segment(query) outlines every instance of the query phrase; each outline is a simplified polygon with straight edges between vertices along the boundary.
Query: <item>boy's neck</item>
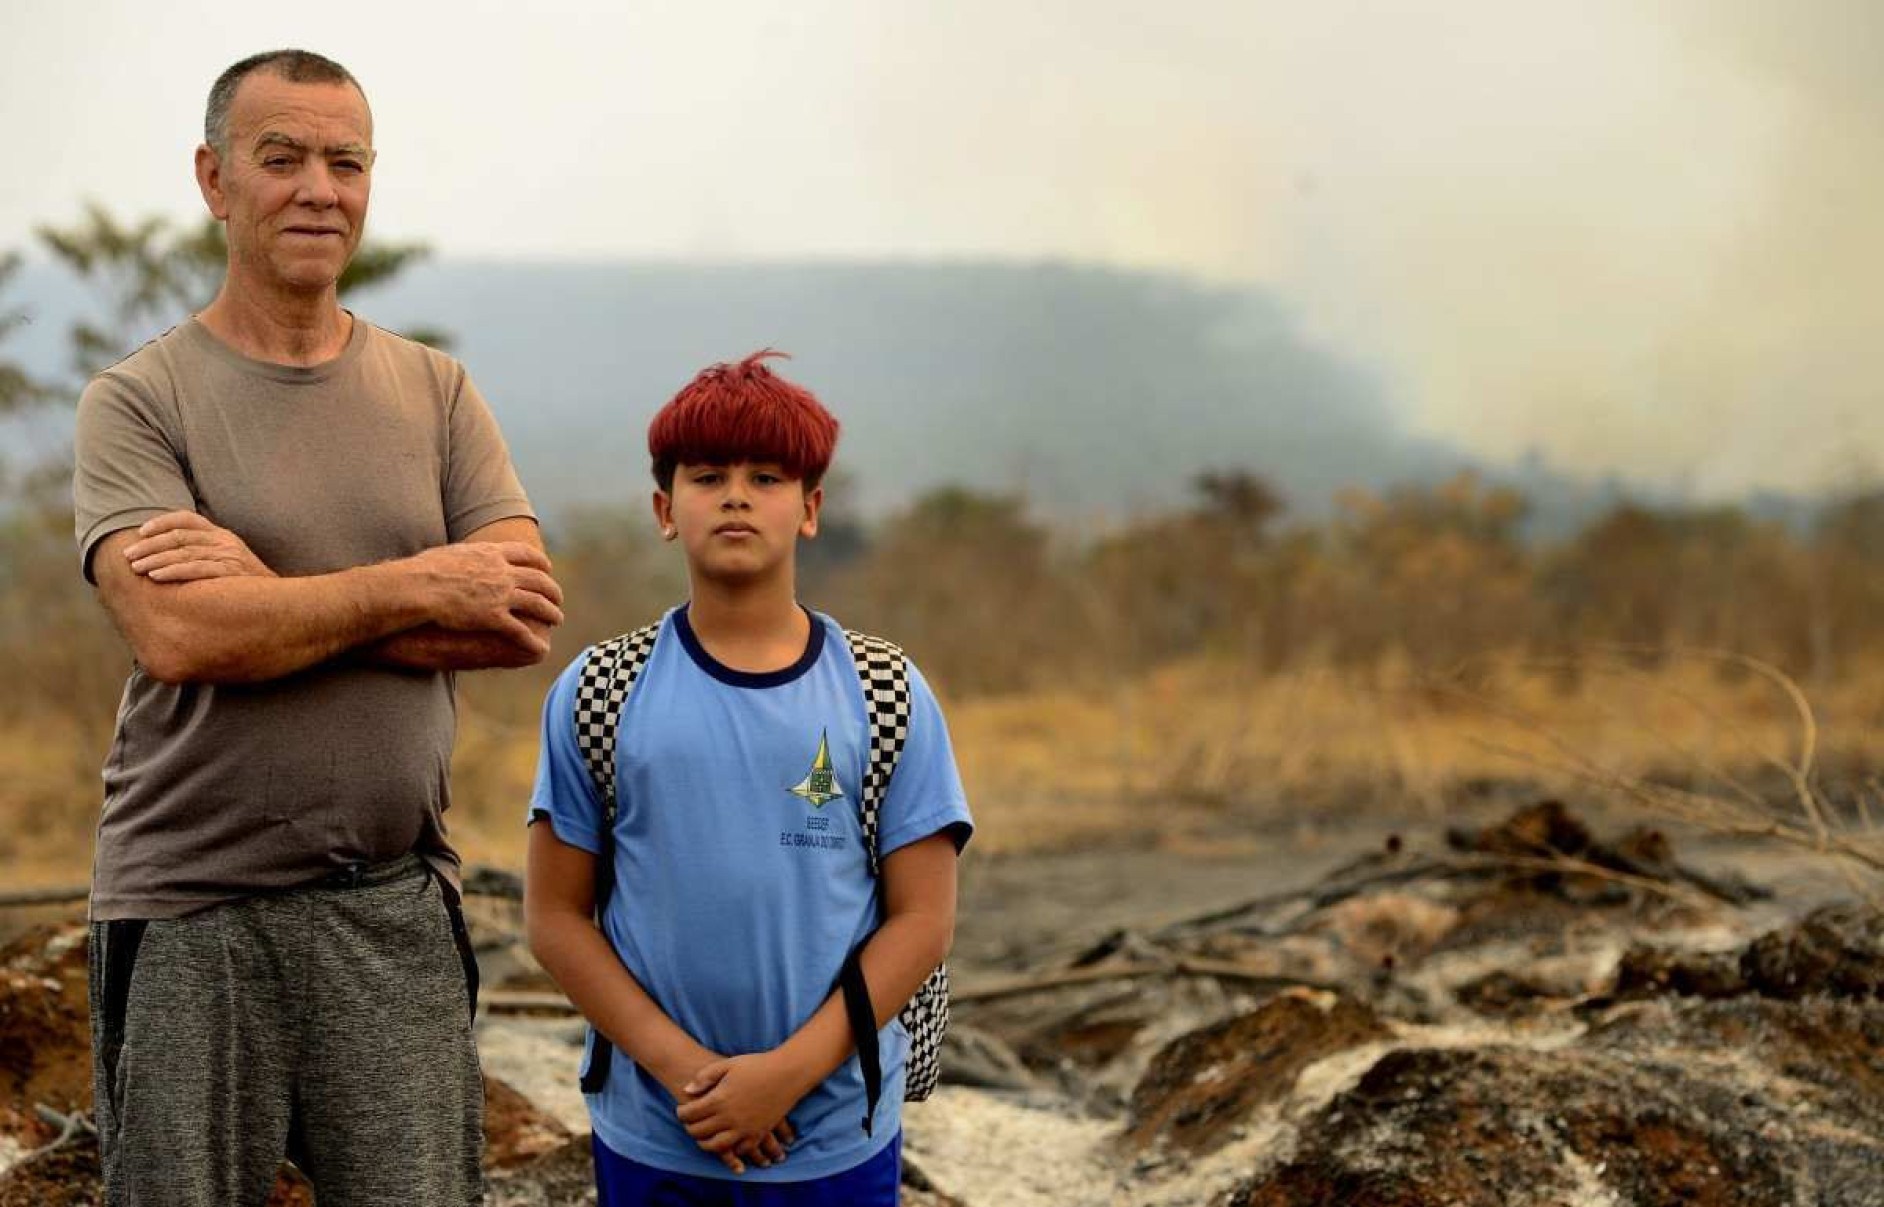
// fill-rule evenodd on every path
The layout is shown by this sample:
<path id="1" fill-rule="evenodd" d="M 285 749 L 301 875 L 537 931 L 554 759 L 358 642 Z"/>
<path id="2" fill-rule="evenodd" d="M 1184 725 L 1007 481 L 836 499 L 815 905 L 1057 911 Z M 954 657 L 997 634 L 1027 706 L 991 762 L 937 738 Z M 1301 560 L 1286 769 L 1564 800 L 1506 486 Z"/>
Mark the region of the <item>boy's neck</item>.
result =
<path id="1" fill-rule="evenodd" d="M 790 582 L 762 589 L 731 589 L 709 582 L 695 581 L 687 612 L 688 622 L 701 646 L 717 661 L 733 670 L 762 673 L 790 667 L 803 655 L 809 635 L 810 618 L 796 599 Z"/>

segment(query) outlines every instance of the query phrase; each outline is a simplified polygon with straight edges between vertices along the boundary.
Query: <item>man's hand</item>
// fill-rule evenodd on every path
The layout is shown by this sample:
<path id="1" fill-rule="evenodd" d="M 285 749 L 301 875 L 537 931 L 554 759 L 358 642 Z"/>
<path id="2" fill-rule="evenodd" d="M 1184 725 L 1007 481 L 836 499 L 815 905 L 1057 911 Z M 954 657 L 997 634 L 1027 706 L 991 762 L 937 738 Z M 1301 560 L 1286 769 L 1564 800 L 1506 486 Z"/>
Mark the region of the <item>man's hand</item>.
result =
<path id="1" fill-rule="evenodd" d="M 718 1156 L 734 1174 L 744 1173 L 744 1161 L 766 1167 L 785 1159 L 786 1148 L 796 1139 L 786 1114 L 808 1092 L 803 1072 L 776 1051 L 715 1060 L 700 1069 L 682 1091 L 689 1097 L 677 1107 L 677 1115 L 699 1147 Z"/>
<path id="2" fill-rule="evenodd" d="M 535 616 L 512 613 L 531 633 L 534 639 L 519 639 L 508 626 L 504 631 L 471 631 L 444 627 L 434 620 L 363 647 L 359 655 L 369 663 L 395 668 L 422 671 L 459 671 L 523 667 L 537 664 L 547 655 L 553 623 Z M 488 523 L 465 536 L 461 544 L 482 544 L 501 547 L 520 544 L 542 555 L 541 537 L 533 518 L 512 517 Z M 546 554 L 535 567 L 546 570 L 549 565 Z M 554 592 L 552 602 L 560 602 L 560 592 Z"/>
<path id="3" fill-rule="evenodd" d="M 544 551 L 522 542 L 464 542 L 432 548 L 412 558 L 409 564 L 423 574 L 437 625 L 449 631 L 497 633 L 540 658 L 550 646 L 542 631 L 562 623 L 562 590 L 549 573 L 551 563 Z"/>
<path id="4" fill-rule="evenodd" d="M 133 571 L 154 581 L 175 583 L 242 575 L 276 577 L 273 571 L 263 563 L 234 532 L 219 526 L 197 512 L 173 511 L 148 520 L 137 531 L 138 539 L 123 551 Z"/>

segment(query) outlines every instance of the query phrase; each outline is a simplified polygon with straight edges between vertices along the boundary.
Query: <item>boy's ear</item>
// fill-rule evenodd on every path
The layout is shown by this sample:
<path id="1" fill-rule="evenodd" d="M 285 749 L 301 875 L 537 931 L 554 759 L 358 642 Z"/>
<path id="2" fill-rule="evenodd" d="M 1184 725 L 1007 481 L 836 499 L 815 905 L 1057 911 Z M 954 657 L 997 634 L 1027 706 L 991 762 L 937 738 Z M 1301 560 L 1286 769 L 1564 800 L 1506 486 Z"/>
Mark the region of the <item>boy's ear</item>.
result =
<path id="1" fill-rule="evenodd" d="M 657 488 L 652 494 L 651 502 L 658 529 L 665 540 L 674 540 L 678 534 L 673 517 L 672 499 L 667 493 Z"/>
<path id="2" fill-rule="evenodd" d="M 818 532 L 818 520 L 823 499 L 822 485 L 806 492 L 804 502 L 804 516 L 799 531 L 801 537 L 807 539 L 814 538 Z"/>

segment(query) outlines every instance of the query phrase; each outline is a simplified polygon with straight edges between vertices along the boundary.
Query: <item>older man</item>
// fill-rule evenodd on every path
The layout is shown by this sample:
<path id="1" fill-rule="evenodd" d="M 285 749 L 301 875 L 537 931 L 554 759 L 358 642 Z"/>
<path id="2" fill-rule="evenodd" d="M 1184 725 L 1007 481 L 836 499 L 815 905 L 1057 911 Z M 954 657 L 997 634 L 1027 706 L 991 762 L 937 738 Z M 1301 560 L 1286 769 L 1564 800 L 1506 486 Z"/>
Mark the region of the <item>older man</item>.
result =
<path id="1" fill-rule="evenodd" d="M 74 496 L 83 567 L 136 655 L 107 762 L 92 893 L 92 983 L 96 1102 L 109 1204 L 220 1207 L 264 1203 L 284 1151 L 311 1175 L 323 1206 L 480 1202 L 481 1085 L 470 1026 L 476 978 L 457 905 L 457 861 L 443 826 L 454 718 L 452 671 L 536 663 L 562 613 L 531 510 L 487 406 L 456 360 L 372 326 L 340 307 L 336 282 L 361 242 L 374 166 L 371 115 L 362 89 L 342 66 L 306 51 L 274 51 L 233 65 L 212 88 L 195 174 L 208 209 L 227 228 L 227 280 L 209 307 L 96 377 L 80 400 Z"/>

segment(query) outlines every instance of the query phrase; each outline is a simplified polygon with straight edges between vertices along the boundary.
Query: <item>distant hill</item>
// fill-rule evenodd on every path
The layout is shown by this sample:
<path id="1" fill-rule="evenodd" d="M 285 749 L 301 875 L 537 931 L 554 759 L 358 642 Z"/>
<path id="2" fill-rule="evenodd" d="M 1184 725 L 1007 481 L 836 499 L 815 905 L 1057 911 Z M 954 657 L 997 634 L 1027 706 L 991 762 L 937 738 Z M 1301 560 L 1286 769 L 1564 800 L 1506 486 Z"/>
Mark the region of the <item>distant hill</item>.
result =
<path id="1" fill-rule="evenodd" d="M 1052 264 L 524 264 L 445 261 L 423 265 L 349 303 L 382 326 L 445 328 L 500 418 L 527 486 L 548 514 L 575 504 L 638 504 L 648 489 L 643 438 L 651 413 L 702 366 L 770 345 L 793 354 L 783 371 L 817 390 L 845 423 L 840 459 L 870 513 L 947 482 L 1025 495 L 1040 513 L 1067 519 L 1113 519 L 1179 501 L 1201 469 L 1247 468 L 1276 484 L 1297 514 L 1321 513 L 1334 489 L 1436 479 L 1474 462 L 1462 453 L 1410 435 L 1383 388 L 1362 367 L 1307 339 L 1286 309 L 1260 290 L 1210 287 L 1182 277 Z M 61 366 L 64 322 L 86 304 L 82 292 L 49 265 L 25 270 L 8 298 L 38 316 L 5 350 L 45 370 Z M 1545 529 L 1557 529 L 1613 493 L 1564 478 L 1535 459 L 1493 475 L 1534 495 Z"/>
<path id="2" fill-rule="evenodd" d="M 1024 493 L 1043 511 L 1056 514 L 1118 513 L 1171 502 L 1198 469 L 1242 465 L 1271 478 L 1294 500 L 1320 499 L 1340 485 L 1426 475 L 1460 458 L 1407 439 L 1375 384 L 1354 366 L 1304 340 L 1285 313 L 1263 294 L 1208 289 L 1181 279 L 1059 266 L 956 265 L 590 266 L 440 264 L 413 273 L 360 302 L 362 311 L 389 325 L 433 323 L 459 335 L 458 349 L 497 408 L 532 490 L 548 503 L 617 498 L 645 490 L 644 428 L 655 409 L 704 365 L 771 345 L 793 354 L 783 371 L 818 391 L 846 425 L 840 457 L 873 509 L 943 482 Z"/>

